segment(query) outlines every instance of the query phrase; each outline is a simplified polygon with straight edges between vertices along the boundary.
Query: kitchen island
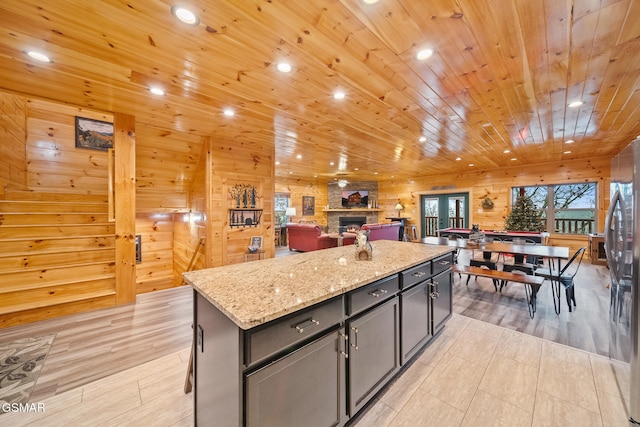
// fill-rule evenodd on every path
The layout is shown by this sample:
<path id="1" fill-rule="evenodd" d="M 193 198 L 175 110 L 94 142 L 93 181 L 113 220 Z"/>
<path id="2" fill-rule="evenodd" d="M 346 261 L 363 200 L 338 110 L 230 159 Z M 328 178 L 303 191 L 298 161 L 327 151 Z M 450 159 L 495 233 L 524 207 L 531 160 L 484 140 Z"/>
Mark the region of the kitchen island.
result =
<path id="1" fill-rule="evenodd" d="M 194 412 L 196 425 L 252 426 L 271 425 L 340 426 L 348 422 L 441 330 L 451 313 L 451 280 L 452 248 L 381 240 L 372 242 L 373 261 L 356 261 L 353 246 L 340 247 L 276 258 L 185 273 L 184 278 L 194 289 Z"/>

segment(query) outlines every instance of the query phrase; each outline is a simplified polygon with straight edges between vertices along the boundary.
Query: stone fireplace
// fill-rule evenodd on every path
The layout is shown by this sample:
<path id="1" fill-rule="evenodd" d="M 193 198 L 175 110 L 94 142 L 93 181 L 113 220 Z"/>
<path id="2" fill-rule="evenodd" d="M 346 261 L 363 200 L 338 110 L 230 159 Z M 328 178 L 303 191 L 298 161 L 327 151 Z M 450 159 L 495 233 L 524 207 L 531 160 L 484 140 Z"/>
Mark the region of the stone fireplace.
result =
<path id="1" fill-rule="evenodd" d="M 344 209 L 342 206 L 342 190 L 368 190 L 369 200 L 378 200 L 378 187 L 377 182 L 367 181 L 361 181 L 359 182 L 350 182 L 344 189 L 334 184 L 328 184 L 328 202 L 329 206 L 327 211 L 328 231 L 332 233 L 339 231 L 338 227 L 356 224 L 361 225 L 365 223 L 379 223 L 378 214 L 381 210 L 365 208 L 360 208 Z"/>

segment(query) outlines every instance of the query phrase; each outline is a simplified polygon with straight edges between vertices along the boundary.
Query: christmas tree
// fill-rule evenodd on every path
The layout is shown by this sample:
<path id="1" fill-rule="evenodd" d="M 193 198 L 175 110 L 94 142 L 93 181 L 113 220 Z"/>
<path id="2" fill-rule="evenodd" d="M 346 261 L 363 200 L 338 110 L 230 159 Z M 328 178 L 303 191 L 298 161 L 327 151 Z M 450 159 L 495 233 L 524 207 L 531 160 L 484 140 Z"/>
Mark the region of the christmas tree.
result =
<path id="1" fill-rule="evenodd" d="M 530 199 L 524 196 L 519 196 L 510 213 L 505 221 L 505 229 L 515 231 L 543 231 L 544 227 L 540 213 Z"/>

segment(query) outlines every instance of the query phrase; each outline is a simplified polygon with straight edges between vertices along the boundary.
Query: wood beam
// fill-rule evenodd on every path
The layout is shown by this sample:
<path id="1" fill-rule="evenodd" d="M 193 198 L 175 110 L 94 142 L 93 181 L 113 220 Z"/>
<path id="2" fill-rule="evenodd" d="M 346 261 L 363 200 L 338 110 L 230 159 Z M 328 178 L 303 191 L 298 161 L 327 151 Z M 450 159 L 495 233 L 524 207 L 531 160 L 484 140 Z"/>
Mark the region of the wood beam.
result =
<path id="1" fill-rule="evenodd" d="M 136 297 L 135 283 L 136 279 L 135 208 L 136 183 L 135 170 L 135 147 L 136 143 L 135 124 L 135 117 L 127 114 L 115 113 L 114 117 L 115 177 L 114 181 L 115 193 L 115 210 L 116 226 L 115 230 L 116 270 L 116 305 L 135 301 Z"/>

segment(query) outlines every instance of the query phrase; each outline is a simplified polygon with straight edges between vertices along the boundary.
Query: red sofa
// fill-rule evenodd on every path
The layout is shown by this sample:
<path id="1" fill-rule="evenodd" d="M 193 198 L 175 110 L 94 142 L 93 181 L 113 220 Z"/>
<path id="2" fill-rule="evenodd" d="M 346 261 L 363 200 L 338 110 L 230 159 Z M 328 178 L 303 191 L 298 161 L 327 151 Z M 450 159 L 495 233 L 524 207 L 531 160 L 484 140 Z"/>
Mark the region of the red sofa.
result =
<path id="1" fill-rule="evenodd" d="M 296 250 L 304 252 L 318 250 L 333 247 L 337 247 L 337 239 L 329 237 L 327 234 L 323 233 L 319 225 L 315 224 L 310 224 L 286 223 L 287 233 L 287 237 L 290 250 Z"/>
<path id="2" fill-rule="evenodd" d="M 400 233 L 401 222 L 393 222 L 389 223 L 366 224 L 362 225 L 361 230 L 368 230 L 369 234 L 368 241 L 380 240 L 393 240 L 398 241 L 400 237 L 399 233 Z"/>

